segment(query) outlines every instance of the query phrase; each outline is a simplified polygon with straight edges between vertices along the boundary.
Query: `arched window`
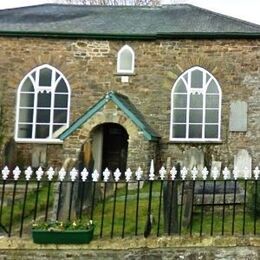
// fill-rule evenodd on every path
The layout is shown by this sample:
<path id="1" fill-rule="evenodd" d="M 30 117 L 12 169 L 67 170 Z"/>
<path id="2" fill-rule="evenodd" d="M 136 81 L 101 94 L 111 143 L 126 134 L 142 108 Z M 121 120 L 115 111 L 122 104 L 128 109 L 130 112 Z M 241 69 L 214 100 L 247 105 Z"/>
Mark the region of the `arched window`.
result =
<path id="1" fill-rule="evenodd" d="M 221 89 L 217 81 L 209 72 L 202 68 L 197 66 L 191 68 L 183 73 L 176 81 L 172 89 L 171 98 L 171 115 L 170 136 L 170 140 L 177 141 L 216 141 L 220 140 L 221 114 L 221 98 L 222 96 Z"/>
<path id="2" fill-rule="evenodd" d="M 24 77 L 19 86 L 17 94 L 17 106 L 16 129 L 16 141 L 29 141 L 44 142 L 57 141 L 57 137 L 59 132 L 67 127 L 69 123 L 70 91 L 69 83 L 59 70 L 49 65 L 45 64 L 34 69 Z"/>
<path id="3" fill-rule="evenodd" d="M 117 72 L 123 74 L 129 74 L 134 73 L 134 71 L 135 55 L 133 49 L 129 46 L 128 45 L 124 45 L 119 51 L 118 53 L 117 60 Z"/>

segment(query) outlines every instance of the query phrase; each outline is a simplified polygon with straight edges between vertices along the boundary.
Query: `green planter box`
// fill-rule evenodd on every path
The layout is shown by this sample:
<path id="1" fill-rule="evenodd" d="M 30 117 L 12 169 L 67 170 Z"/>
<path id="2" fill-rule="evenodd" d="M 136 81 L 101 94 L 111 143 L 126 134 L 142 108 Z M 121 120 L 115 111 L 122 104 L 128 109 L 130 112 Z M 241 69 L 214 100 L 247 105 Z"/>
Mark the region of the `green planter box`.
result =
<path id="1" fill-rule="evenodd" d="M 88 243 L 93 239 L 94 227 L 94 226 L 87 230 L 77 230 L 57 231 L 52 231 L 38 230 L 36 229 L 32 230 L 32 234 L 33 242 L 39 244 L 79 244 Z"/>

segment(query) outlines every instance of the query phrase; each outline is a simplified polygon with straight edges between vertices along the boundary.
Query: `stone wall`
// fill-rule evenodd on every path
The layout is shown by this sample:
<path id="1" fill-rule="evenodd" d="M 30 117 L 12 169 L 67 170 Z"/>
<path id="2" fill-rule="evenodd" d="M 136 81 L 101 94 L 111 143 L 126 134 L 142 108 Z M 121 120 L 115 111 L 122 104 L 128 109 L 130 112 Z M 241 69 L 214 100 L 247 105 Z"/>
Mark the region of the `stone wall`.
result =
<path id="1" fill-rule="evenodd" d="M 214 238 L 182 238 L 166 237 L 143 239 L 145 238 L 136 237 L 138 238 L 130 239 L 94 240 L 90 244 L 82 245 L 41 245 L 33 244 L 30 239 L 6 239 L 2 238 L 0 242 L 0 259 L 58 259 L 102 259 L 106 260 L 137 259 L 147 259 L 151 260 L 164 259 L 206 260 L 225 259 L 258 260 L 260 255 L 259 239 L 253 238 L 224 237 Z"/>
<path id="2" fill-rule="evenodd" d="M 254 248 L 243 247 L 241 248 L 184 248 L 180 249 L 172 248 L 146 249 L 148 248 L 127 250 L 81 250 L 74 249 L 60 250 L 46 250 L 42 249 L 38 250 L 0 250 L 0 259 L 11 259 L 15 260 L 19 258 L 22 259 L 81 259 L 97 260 L 95 259 L 104 260 L 125 260 L 123 259 L 132 260 L 170 260 L 174 259 L 197 260 L 217 260 L 230 259 L 239 260 L 237 259 L 246 260 L 258 260 L 260 255 L 260 249 Z"/>
<path id="3" fill-rule="evenodd" d="M 159 160 L 163 162 L 169 157 L 177 161 L 182 159 L 182 153 L 191 146 L 196 146 L 209 155 L 209 161 L 213 157 L 228 166 L 233 166 L 233 155 L 241 148 L 247 149 L 253 158 L 253 168 L 260 162 L 260 124 L 259 117 L 260 107 L 259 103 L 260 97 L 260 40 L 245 40 L 241 39 L 225 40 L 198 40 L 122 41 L 67 40 L 33 38 L 1 37 L 0 62 L 0 88 L 2 92 L 3 115 L 5 124 L 4 134 L 5 134 L 4 142 L 14 136 L 14 131 L 16 108 L 16 93 L 20 82 L 27 73 L 37 66 L 47 63 L 59 69 L 69 81 L 72 90 L 70 122 L 74 121 L 93 105 L 108 91 L 115 90 L 129 97 L 131 101 L 142 113 L 149 124 L 161 135 L 162 139 L 158 145 L 160 156 Z M 223 93 L 222 108 L 222 123 L 221 130 L 222 142 L 209 144 L 200 143 L 194 144 L 169 142 L 171 89 L 176 79 L 182 72 L 195 65 L 201 66 L 213 74 L 220 84 Z M 128 83 L 122 83 L 120 75 L 116 75 L 116 58 L 118 50 L 127 43 L 134 49 L 136 59 L 135 74 L 131 76 Z M 248 105 L 248 130 L 244 132 L 230 132 L 228 128 L 230 106 L 231 102 L 238 100 L 245 101 Z M 47 164 L 61 165 L 64 157 L 61 145 L 53 145 L 48 148 Z M 31 164 L 31 144 L 18 144 L 18 154 L 25 167 Z M 132 160 L 139 158 L 140 152 L 132 150 L 133 154 Z M 152 153 L 149 149 L 140 146 L 140 150 L 147 149 Z"/>

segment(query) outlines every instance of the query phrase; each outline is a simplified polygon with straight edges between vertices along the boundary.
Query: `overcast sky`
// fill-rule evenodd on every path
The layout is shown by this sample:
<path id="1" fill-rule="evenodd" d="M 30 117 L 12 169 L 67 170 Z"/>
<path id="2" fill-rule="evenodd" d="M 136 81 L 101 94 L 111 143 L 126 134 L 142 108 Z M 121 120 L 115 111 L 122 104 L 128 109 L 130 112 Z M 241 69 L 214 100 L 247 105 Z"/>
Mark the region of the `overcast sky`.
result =
<path id="1" fill-rule="evenodd" d="M 255 23 L 260 24 L 260 0 L 161 0 L 165 3 L 169 3 L 170 1 L 178 3 L 189 3 L 208 9 L 221 13 L 235 17 Z M 46 3 L 57 2 L 60 0 L 12 0 L 6 1 L 2 0 L 0 3 L 0 9 L 10 8 L 28 5 L 32 5 Z"/>

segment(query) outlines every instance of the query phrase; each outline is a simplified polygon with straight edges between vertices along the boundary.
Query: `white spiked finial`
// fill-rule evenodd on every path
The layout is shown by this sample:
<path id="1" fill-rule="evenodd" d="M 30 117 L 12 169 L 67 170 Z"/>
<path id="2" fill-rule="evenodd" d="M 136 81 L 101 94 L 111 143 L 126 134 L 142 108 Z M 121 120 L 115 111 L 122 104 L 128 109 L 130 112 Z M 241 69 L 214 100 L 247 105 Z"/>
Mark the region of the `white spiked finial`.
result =
<path id="1" fill-rule="evenodd" d="M 223 173 L 223 177 L 225 181 L 226 180 L 230 178 L 230 172 L 228 168 L 226 167 L 225 167 L 222 173 Z"/>
<path id="2" fill-rule="evenodd" d="M 149 180 L 154 180 L 155 176 L 154 171 L 154 163 L 153 158 L 151 161 L 149 175 Z"/>
<path id="3" fill-rule="evenodd" d="M 125 173 L 126 182 L 129 182 L 130 181 L 132 176 L 132 172 L 130 168 L 128 168 Z"/>
<path id="4" fill-rule="evenodd" d="M 2 171 L 2 179 L 5 180 L 7 179 L 10 172 L 10 171 L 6 165 Z"/>
<path id="5" fill-rule="evenodd" d="M 58 172 L 58 178 L 60 182 L 61 180 L 61 182 L 65 179 L 66 173 L 65 169 L 64 168 L 60 168 L 62 169 Z"/>
<path id="6" fill-rule="evenodd" d="M 30 166 L 26 168 L 28 169 L 25 170 L 25 175 L 26 181 L 29 181 L 33 173 L 32 169 Z"/>
<path id="7" fill-rule="evenodd" d="M 40 166 L 36 172 L 36 177 L 37 181 L 40 181 L 42 177 L 44 172 L 43 171 L 41 167 Z"/>
<path id="8" fill-rule="evenodd" d="M 196 167 L 194 167 L 191 171 L 193 181 L 194 180 L 195 180 L 198 174 L 198 171 Z"/>
<path id="9" fill-rule="evenodd" d="M 174 180 L 175 180 L 177 173 L 177 171 L 175 167 L 174 168 L 174 165 L 170 171 L 171 179 Z"/>
<path id="10" fill-rule="evenodd" d="M 183 167 L 182 171 L 181 169 L 181 176 L 182 180 L 185 180 L 186 176 L 187 176 L 188 170 L 187 171 L 186 167 Z"/>
<path id="11" fill-rule="evenodd" d="M 55 173 L 55 172 L 52 167 L 50 167 L 47 172 L 48 180 L 51 181 L 52 180 Z"/>
<path id="12" fill-rule="evenodd" d="M 250 170 L 246 167 L 244 169 L 244 179 L 246 180 L 250 178 L 251 176 Z"/>
<path id="13" fill-rule="evenodd" d="M 104 182 L 107 182 L 109 180 L 110 172 L 107 167 L 103 172 L 103 176 Z"/>
<path id="14" fill-rule="evenodd" d="M 257 180 L 260 174 L 260 171 L 258 165 L 254 170 L 254 172 L 253 170 L 255 180 Z"/>
<path id="15" fill-rule="evenodd" d="M 121 173 L 119 169 L 118 170 L 118 167 L 114 173 L 114 177 L 116 182 L 118 182 L 120 179 Z"/>
<path id="16" fill-rule="evenodd" d="M 235 180 L 237 180 L 239 176 L 239 171 L 237 167 L 235 166 L 233 170 L 233 176 Z"/>
<path id="17" fill-rule="evenodd" d="M 213 167 L 212 174 L 213 179 L 215 180 L 219 177 L 220 173 L 217 167 Z"/>
<path id="18" fill-rule="evenodd" d="M 136 172 L 135 171 L 136 180 L 139 181 L 142 179 L 143 172 L 141 168 L 139 166 Z"/>
<path id="19" fill-rule="evenodd" d="M 167 172 L 164 166 L 163 165 L 159 171 L 160 179 L 163 180 L 164 180 Z"/>
<path id="20" fill-rule="evenodd" d="M 89 174 L 89 173 L 85 167 L 81 172 L 81 178 L 84 183 L 86 181 Z"/>
<path id="21" fill-rule="evenodd" d="M 205 166 L 202 171 L 202 176 L 203 180 L 206 180 L 209 172 Z"/>
<path id="22" fill-rule="evenodd" d="M 78 175 L 78 172 L 74 167 L 70 172 L 71 181 L 74 182 L 76 179 Z"/>
<path id="23" fill-rule="evenodd" d="M 14 179 L 14 180 L 18 180 L 20 175 L 21 171 L 17 165 L 13 171 Z"/>
<path id="24" fill-rule="evenodd" d="M 93 181 L 93 182 L 97 182 L 99 178 L 99 172 L 96 170 L 95 169 L 91 176 Z"/>

